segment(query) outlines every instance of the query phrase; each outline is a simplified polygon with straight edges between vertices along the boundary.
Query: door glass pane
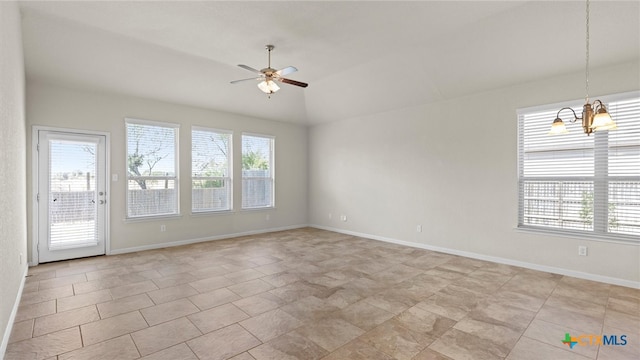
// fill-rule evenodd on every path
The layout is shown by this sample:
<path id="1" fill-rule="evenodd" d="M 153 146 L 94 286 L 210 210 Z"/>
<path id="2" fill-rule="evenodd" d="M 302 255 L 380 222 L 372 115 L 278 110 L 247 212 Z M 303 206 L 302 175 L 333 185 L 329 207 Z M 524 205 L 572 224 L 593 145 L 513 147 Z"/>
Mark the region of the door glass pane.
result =
<path id="1" fill-rule="evenodd" d="M 49 250 L 54 250 L 90 246 L 95 246 L 98 242 L 98 231 L 96 218 L 97 204 L 96 187 L 97 155 L 97 144 L 89 142 L 84 142 L 60 140 L 49 140 L 49 147 L 49 236 Z"/>

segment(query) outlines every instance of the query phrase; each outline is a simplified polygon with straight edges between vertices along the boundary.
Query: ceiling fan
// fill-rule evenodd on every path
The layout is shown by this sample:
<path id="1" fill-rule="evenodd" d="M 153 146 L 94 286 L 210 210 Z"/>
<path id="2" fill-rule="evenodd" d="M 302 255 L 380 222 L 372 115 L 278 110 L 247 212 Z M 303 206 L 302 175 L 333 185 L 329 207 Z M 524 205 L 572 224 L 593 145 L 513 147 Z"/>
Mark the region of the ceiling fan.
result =
<path id="1" fill-rule="evenodd" d="M 277 70 L 271 67 L 271 52 L 274 48 L 274 45 L 267 45 L 265 46 L 268 51 L 268 67 L 258 70 L 243 64 L 237 65 L 240 67 L 258 74 L 261 76 L 238 80 L 231 81 L 231 84 L 252 80 L 262 81 L 258 84 L 258 88 L 265 93 L 269 95 L 274 93 L 281 88 L 275 83 L 278 82 L 306 88 L 309 84 L 282 77 L 297 71 L 297 68 L 290 66 Z"/>

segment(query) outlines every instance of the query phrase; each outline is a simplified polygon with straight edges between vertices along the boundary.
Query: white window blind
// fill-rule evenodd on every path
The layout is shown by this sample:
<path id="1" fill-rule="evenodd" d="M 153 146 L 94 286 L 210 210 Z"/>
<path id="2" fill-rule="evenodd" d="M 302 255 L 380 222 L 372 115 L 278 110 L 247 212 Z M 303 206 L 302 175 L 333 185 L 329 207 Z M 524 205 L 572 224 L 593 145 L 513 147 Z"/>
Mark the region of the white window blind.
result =
<path id="1" fill-rule="evenodd" d="M 49 143 L 49 225 L 50 223 L 49 250 L 55 250 L 98 245 L 98 228 L 96 219 L 97 209 L 96 193 L 97 181 L 96 177 L 97 169 L 97 143 L 52 139 Z M 75 167 L 69 169 L 70 164 Z"/>
<path id="2" fill-rule="evenodd" d="M 246 209 L 270 207 L 274 207 L 274 173 L 273 168 L 274 138 L 262 135 L 254 135 L 242 134 L 242 208 Z"/>
<path id="3" fill-rule="evenodd" d="M 194 127 L 192 131 L 192 212 L 222 211 L 231 209 L 232 185 L 230 165 L 231 161 L 231 148 L 232 132 Z"/>
<path id="4" fill-rule="evenodd" d="M 608 199 L 608 229 L 610 233 L 631 234 L 640 235 L 640 97 L 611 103 L 608 108 L 616 122 L 618 130 L 608 132 L 607 144 L 607 171 Z"/>
<path id="5" fill-rule="evenodd" d="M 518 112 L 519 193 L 519 227 L 529 227 L 553 229 L 559 232 L 591 234 L 596 236 L 624 240 L 640 241 L 640 97 L 636 93 L 608 97 L 607 108 L 617 125 L 617 130 L 595 132 L 589 136 L 583 133 L 580 121 L 569 123 L 573 115 L 568 109 L 560 113 L 570 133 L 561 135 L 548 135 L 551 124 L 560 108 L 556 105 L 547 108 Z M 573 109 L 579 115 L 582 111 L 582 104 L 578 101 Z"/>
<path id="6" fill-rule="evenodd" d="M 178 188 L 178 125 L 140 120 L 126 119 L 127 151 L 127 218 L 133 218 L 168 215 L 175 215 L 179 213 Z"/>

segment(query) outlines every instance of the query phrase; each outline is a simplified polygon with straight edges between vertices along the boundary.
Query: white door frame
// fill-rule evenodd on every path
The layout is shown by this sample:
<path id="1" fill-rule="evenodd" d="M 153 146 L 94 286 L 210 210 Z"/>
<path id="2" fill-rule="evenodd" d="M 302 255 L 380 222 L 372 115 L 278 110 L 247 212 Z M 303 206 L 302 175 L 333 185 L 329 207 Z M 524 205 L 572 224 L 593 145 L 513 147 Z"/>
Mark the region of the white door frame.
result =
<path id="1" fill-rule="evenodd" d="M 39 190 L 38 186 L 39 176 L 39 159 L 37 146 L 39 141 L 39 131 L 50 131 L 82 135 L 96 135 L 105 137 L 105 190 L 106 194 L 105 215 L 105 228 L 104 232 L 105 238 L 105 255 L 111 254 L 110 243 L 110 200 L 111 196 L 110 185 L 110 133 L 99 131 L 63 128 L 52 127 L 48 126 L 32 125 L 31 161 L 32 193 L 32 209 L 31 213 L 32 227 L 31 255 L 29 265 L 34 266 L 39 264 L 38 250 L 39 220 L 38 202 L 37 197 Z"/>

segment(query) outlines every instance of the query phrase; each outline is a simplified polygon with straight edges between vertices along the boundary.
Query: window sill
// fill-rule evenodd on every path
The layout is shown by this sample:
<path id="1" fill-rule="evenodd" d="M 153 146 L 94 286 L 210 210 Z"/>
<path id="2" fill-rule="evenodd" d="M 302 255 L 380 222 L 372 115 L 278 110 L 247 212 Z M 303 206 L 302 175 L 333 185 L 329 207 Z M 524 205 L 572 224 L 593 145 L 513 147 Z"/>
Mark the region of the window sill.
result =
<path id="1" fill-rule="evenodd" d="M 240 212 L 248 212 L 261 211 L 265 211 L 274 210 L 277 208 L 274 206 L 269 206 L 265 207 L 261 207 L 249 208 L 244 208 L 240 209 Z"/>
<path id="2" fill-rule="evenodd" d="M 220 215 L 224 216 L 228 215 L 232 215 L 236 212 L 233 210 L 220 210 L 218 211 L 207 211 L 191 212 L 191 217 L 199 217 L 216 216 L 220 216 Z"/>
<path id="3" fill-rule="evenodd" d="M 155 221 L 164 220 L 181 219 L 183 216 L 180 214 L 173 214 L 169 215 L 159 215 L 140 217 L 128 218 L 124 218 L 123 221 L 125 223 L 135 223 L 142 222 Z"/>
<path id="4" fill-rule="evenodd" d="M 532 234 L 545 235 L 567 238 L 614 243 L 619 244 L 640 246 L 640 237 L 631 235 L 621 234 L 599 234 L 576 231 L 560 231 L 551 229 L 527 226 L 520 226 L 513 229 L 517 232 Z"/>

